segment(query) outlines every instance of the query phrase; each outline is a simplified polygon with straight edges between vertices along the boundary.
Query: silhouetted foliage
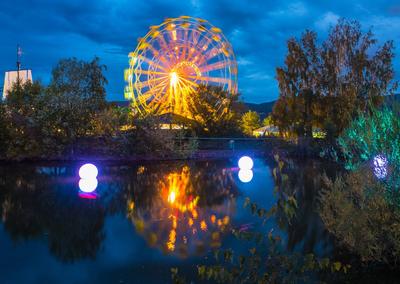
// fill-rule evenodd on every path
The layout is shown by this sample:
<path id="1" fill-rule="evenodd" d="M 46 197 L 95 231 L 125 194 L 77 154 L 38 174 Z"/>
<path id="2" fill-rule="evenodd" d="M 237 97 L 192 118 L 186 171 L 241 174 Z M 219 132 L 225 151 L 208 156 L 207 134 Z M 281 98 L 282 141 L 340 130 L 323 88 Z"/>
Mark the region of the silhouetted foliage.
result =
<path id="1" fill-rule="evenodd" d="M 249 136 L 251 136 L 253 135 L 253 131 L 260 127 L 261 127 L 260 117 L 259 116 L 257 112 L 253 111 L 249 111 L 245 113 L 244 113 L 241 118 L 241 126 L 243 133 Z"/>
<path id="2" fill-rule="evenodd" d="M 46 98 L 43 87 L 40 82 L 34 82 L 28 81 L 24 83 L 17 82 L 13 85 L 6 98 L 5 103 L 6 124 L 9 136 L 6 155 L 9 157 L 17 157 L 21 156 L 30 157 L 39 156 L 42 150 L 41 147 L 45 139 L 43 131 L 43 126 L 44 122 L 41 116 L 46 109 Z"/>
<path id="3" fill-rule="evenodd" d="M 325 183 L 324 190 L 321 195 L 320 210 L 320 214 L 326 227 L 344 247 L 361 258 L 361 260 L 364 264 L 373 263 L 383 263 L 391 265 L 398 264 L 400 253 L 400 213 L 398 204 L 395 204 L 387 199 L 385 184 L 374 176 L 370 167 L 366 166 L 332 180 L 325 176 Z"/>
<path id="4" fill-rule="evenodd" d="M 200 85 L 192 95 L 192 104 L 190 104 L 189 112 L 194 120 L 193 123 L 193 128 L 197 135 L 202 136 L 227 136 L 239 133 L 238 120 L 238 113 L 234 111 L 233 106 L 237 101 L 239 96 L 238 94 L 231 94 L 219 87 Z"/>
<path id="5" fill-rule="evenodd" d="M 73 58 L 61 60 L 54 69 L 49 87 L 45 87 L 38 81 L 33 82 L 29 81 L 24 83 L 16 82 L 8 93 L 5 104 L 1 106 L 0 117 L 1 136 L 0 143 L 5 144 L 3 149 L 7 149 L 2 154 L 8 158 L 17 159 L 48 157 L 58 157 L 66 154 L 68 147 L 73 153 L 74 144 L 78 138 L 91 135 L 105 135 L 112 136 L 119 128 L 122 115 L 118 109 L 108 106 L 105 100 L 105 88 L 106 80 L 103 74 L 104 66 L 99 64 L 99 59 L 95 58 L 90 62 L 79 61 Z"/>
<path id="6" fill-rule="evenodd" d="M 9 138 L 9 134 L 8 121 L 6 117 L 6 111 L 5 106 L 2 101 L 1 103 L 0 101 L 0 157 L 6 153 L 7 151 L 7 146 Z"/>
<path id="7" fill-rule="evenodd" d="M 390 95 L 397 87 L 397 83 L 393 82 L 394 72 L 392 61 L 394 57 L 394 49 L 392 41 L 385 42 L 382 46 L 376 46 L 377 41 L 371 31 L 363 33 L 358 22 L 341 19 L 330 32 L 327 39 L 319 46 L 316 33 L 308 30 L 303 33 L 301 39 L 291 38 L 288 42 L 288 51 L 284 67 L 277 67 L 277 76 L 280 92 L 280 96 L 273 109 L 273 118 L 276 125 L 283 131 L 287 131 L 298 136 L 312 136 L 312 127 L 318 127 L 325 130 L 329 136 L 338 136 L 359 111 L 366 111 L 372 106 L 376 106 L 382 103 L 384 95 Z"/>
<path id="8" fill-rule="evenodd" d="M 52 72 L 52 79 L 48 89 L 48 96 L 47 100 L 50 107 L 46 113 L 48 123 L 45 128 L 50 131 L 49 135 L 56 135 L 67 143 L 74 143 L 75 139 L 83 136 L 92 130 L 92 120 L 97 113 L 105 110 L 106 106 L 105 95 L 105 85 L 107 81 L 103 74 L 106 67 L 100 64 L 99 59 L 95 58 L 90 62 L 80 61 L 75 58 L 60 60 Z"/>

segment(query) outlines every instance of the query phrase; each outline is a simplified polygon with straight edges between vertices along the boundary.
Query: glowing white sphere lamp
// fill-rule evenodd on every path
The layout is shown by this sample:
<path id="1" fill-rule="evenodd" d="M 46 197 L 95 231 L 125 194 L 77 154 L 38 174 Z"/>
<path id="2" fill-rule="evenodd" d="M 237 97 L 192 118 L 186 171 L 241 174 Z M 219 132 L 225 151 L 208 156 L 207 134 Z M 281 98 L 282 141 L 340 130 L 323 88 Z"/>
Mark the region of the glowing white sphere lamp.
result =
<path id="1" fill-rule="evenodd" d="M 373 158 L 373 168 L 375 176 L 379 179 L 383 179 L 387 176 L 388 168 L 388 163 L 387 158 L 383 155 L 378 155 Z"/>
<path id="2" fill-rule="evenodd" d="M 81 179 L 92 179 L 97 177 L 98 175 L 98 170 L 96 166 L 92 164 L 88 163 L 89 164 L 84 164 L 79 170 L 79 175 Z"/>
<path id="3" fill-rule="evenodd" d="M 254 164 L 253 160 L 249 157 L 248 156 L 244 156 L 240 158 L 238 162 L 238 165 L 241 170 L 251 170 L 253 168 Z"/>
<path id="4" fill-rule="evenodd" d="M 249 169 L 240 169 L 238 173 L 239 180 L 244 183 L 247 183 L 251 181 L 253 177 L 253 171 Z"/>
<path id="5" fill-rule="evenodd" d="M 86 178 L 84 179 L 80 179 L 79 183 L 79 187 L 81 191 L 87 193 L 91 193 L 95 191 L 98 185 L 98 180 L 95 178 Z"/>

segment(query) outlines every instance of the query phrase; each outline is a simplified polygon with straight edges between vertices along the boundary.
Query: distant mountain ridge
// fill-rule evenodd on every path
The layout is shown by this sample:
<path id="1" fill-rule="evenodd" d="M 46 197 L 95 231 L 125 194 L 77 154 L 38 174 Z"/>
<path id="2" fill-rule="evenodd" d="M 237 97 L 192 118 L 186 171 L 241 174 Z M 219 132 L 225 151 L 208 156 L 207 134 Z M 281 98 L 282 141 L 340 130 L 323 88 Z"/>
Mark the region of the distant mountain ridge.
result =
<path id="1" fill-rule="evenodd" d="M 255 111 L 259 114 L 261 118 L 263 118 L 267 116 L 271 113 L 276 100 L 268 102 L 267 102 L 256 104 L 258 103 L 251 103 L 243 102 L 243 103 L 245 107 L 245 111 L 252 110 L 250 111 Z M 389 105 L 389 106 L 395 102 L 396 102 L 400 103 L 400 94 L 394 94 L 393 96 L 389 96 L 385 97 L 384 104 Z M 114 101 L 110 103 L 112 103 L 116 105 L 121 107 L 129 105 L 129 101 Z"/>
<path id="2" fill-rule="evenodd" d="M 259 114 L 262 118 L 268 116 L 272 111 L 274 105 L 277 100 L 273 101 L 256 104 L 257 103 L 248 103 L 244 102 L 244 103 L 248 109 L 248 110 L 255 111 Z M 385 97 L 384 104 L 389 106 L 396 102 L 400 104 L 400 94 L 394 94 L 393 96 L 389 96 Z"/>
<path id="3" fill-rule="evenodd" d="M 244 106 L 245 104 L 245 111 L 254 111 L 258 113 L 262 119 L 266 117 L 271 113 L 276 100 L 274 101 L 267 102 L 256 104 L 258 103 L 251 103 L 243 102 Z"/>

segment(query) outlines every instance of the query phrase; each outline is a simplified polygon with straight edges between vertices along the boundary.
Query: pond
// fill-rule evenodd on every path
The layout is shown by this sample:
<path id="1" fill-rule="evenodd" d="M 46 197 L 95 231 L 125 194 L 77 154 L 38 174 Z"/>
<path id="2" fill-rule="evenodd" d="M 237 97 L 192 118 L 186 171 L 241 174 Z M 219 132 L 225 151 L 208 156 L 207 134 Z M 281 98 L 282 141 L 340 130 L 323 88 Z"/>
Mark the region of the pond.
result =
<path id="1" fill-rule="evenodd" d="M 83 163 L 55 164 L 16 164 L 0 166 L 0 208 L 1 212 L 0 235 L 0 283 L 171 283 L 171 267 L 176 267 L 189 278 L 196 276 L 198 263 L 213 263 L 212 249 L 228 247 L 238 250 L 247 250 L 246 246 L 236 241 L 230 232 L 234 229 L 239 231 L 254 230 L 261 227 L 280 233 L 285 241 L 287 250 L 329 256 L 332 251 L 332 242 L 315 210 L 316 190 L 318 186 L 313 179 L 314 174 L 321 171 L 321 165 L 314 161 L 305 162 L 300 166 L 289 163 L 284 164 L 264 158 L 255 158 L 253 170 L 238 170 L 238 158 L 228 160 L 185 162 L 164 162 L 133 164 L 121 164 L 95 163 L 98 169 L 98 176 L 80 178 L 79 170 Z M 252 215 L 249 209 L 243 207 L 247 197 L 266 210 L 279 203 L 282 195 L 295 194 L 298 202 L 295 220 L 289 224 L 277 215 L 264 224 Z M 278 175 L 283 171 L 287 172 L 288 181 L 283 182 Z"/>

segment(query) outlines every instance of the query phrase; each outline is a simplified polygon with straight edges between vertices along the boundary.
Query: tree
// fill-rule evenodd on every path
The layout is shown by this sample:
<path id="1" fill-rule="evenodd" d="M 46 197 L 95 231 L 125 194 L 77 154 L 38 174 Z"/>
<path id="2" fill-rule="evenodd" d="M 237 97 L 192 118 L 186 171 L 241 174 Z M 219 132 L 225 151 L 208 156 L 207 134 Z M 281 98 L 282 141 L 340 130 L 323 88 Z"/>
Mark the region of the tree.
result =
<path id="1" fill-rule="evenodd" d="M 106 68 L 105 65 L 101 65 L 97 57 L 91 61 L 87 62 L 74 58 L 61 60 L 52 71 L 52 78 L 48 90 L 47 102 L 49 107 L 45 113 L 47 123 L 46 128 L 48 136 L 57 137 L 59 143 L 66 144 L 74 143 L 77 138 L 84 136 L 91 131 L 93 124 L 91 120 L 95 118 L 96 113 L 104 111 L 106 107 L 105 94 L 105 85 L 108 84 L 103 72 Z"/>
<path id="2" fill-rule="evenodd" d="M 102 136 L 111 137 L 117 134 L 120 130 L 121 126 L 126 125 L 127 121 L 127 114 L 124 109 L 113 105 L 109 105 L 103 110 L 95 113 L 91 120 L 91 134 L 98 136 Z"/>
<path id="3" fill-rule="evenodd" d="M 399 111 L 386 108 L 380 109 L 373 109 L 370 114 L 362 114 L 350 123 L 349 127 L 345 129 L 338 139 L 339 146 L 345 161 L 345 167 L 350 170 L 355 170 L 368 164 L 375 164 L 386 159 L 386 165 L 374 165 L 374 169 L 378 171 L 382 169 L 385 173 L 385 185 L 390 200 L 400 200 L 400 193 L 399 189 L 400 181 L 400 176 L 397 174 L 400 170 L 400 124 Z"/>
<path id="4" fill-rule="evenodd" d="M 0 100 L 0 157 L 4 155 L 7 151 L 7 147 L 9 135 L 8 131 L 8 126 L 7 122 L 6 117 L 5 105 Z"/>
<path id="5" fill-rule="evenodd" d="M 232 94 L 224 90 L 220 87 L 200 85 L 192 95 L 192 102 L 189 106 L 189 112 L 192 119 L 194 120 L 193 127 L 197 135 L 210 136 L 217 136 L 230 135 L 238 133 L 238 128 L 237 124 L 238 118 L 238 114 L 233 109 L 233 104 L 237 102 L 239 94 Z"/>
<path id="6" fill-rule="evenodd" d="M 7 156 L 12 157 L 33 157 L 41 154 L 41 144 L 44 138 L 42 134 L 42 122 L 39 118 L 45 104 L 44 95 L 44 89 L 40 82 L 36 81 L 34 82 L 28 81 L 24 83 L 16 82 L 8 93 L 5 102 L 4 110 L 5 116 L 5 121 L 8 130 L 7 133 L 9 137 L 7 145 Z"/>
<path id="7" fill-rule="evenodd" d="M 272 126 L 273 124 L 273 120 L 271 115 L 268 115 L 267 118 L 266 116 L 262 122 L 262 125 L 265 126 Z"/>
<path id="8" fill-rule="evenodd" d="M 242 117 L 241 118 L 241 127 L 243 132 L 247 135 L 252 136 L 254 130 L 261 127 L 260 118 L 257 112 L 253 111 L 249 111 L 245 113 L 244 113 Z"/>
<path id="9" fill-rule="evenodd" d="M 106 97 L 105 87 L 107 81 L 102 71 L 107 70 L 105 65 L 100 64 L 100 59 L 96 56 L 92 61 L 88 62 L 74 58 L 60 60 L 52 72 L 52 79 L 49 88 L 53 95 L 63 96 L 67 96 L 72 99 L 82 100 L 86 103 L 89 110 L 102 110 L 106 105 L 105 97 Z"/>
<path id="10" fill-rule="evenodd" d="M 400 222 L 400 216 L 399 203 L 389 202 L 386 196 L 387 192 L 385 184 L 376 178 L 371 172 L 370 167 L 364 167 L 354 171 L 348 172 L 332 180 L 325 176 L 325 185 L 320 195 L 320 205 L 319 214 L 328 232 L 334 236 L 336 241 L 343 247 L 352 254 L 359 256 L 363 264 L 373 264 L 372 267 L 382 264 L 397 265 L 400 259 L 400 240 L 399 236 Z"/>
<path id="11" fill-rule="evenodd" d="M 364 262 L 396 264 L 400 258 L 400 239 L 398 234 L 400 226 L 400 179 L 399 175 L 400 167 L 400 123 L 399 112 L 386 108 L 372 109 L 371 113 L 363 113 L 350 123 L 338 138 L 338 144 L 342 153 L 347 171 L 333 179 L 325 178 L 325 187 L 320 196 L 320 215 L 328 231 L 333 234 L 340 244 L 345 246 L 352 253 L 358 254 Z"/>
<path id="12" fill-rule="evenodd" d="M 321 45 L 317 45 L 317 38 L 316 33 L 306 30 L 300 40 L 291 37 L 288 42 L 288 52 L 285 62 L 285 66 L 277 68 L 277 79 L 279 84 L 280 96 L 273 110 L 273 117 L 278 127 L 284 130 L 289 130 L 299 136 L 306 136 L 311 137 L 314 125 L 328 131 L 335 136 L 339 135 L 356 115 L 358 111 L 368 111 L 371 107 L 379 105 L 383 100 L 383 96 L 391 94 L 397 87 L 397 83 L 393 82 L 394 72 L 392 61 L 394 56 L 393 49 L 393 42 L 389 41 L 380 46 L 376 46 L 377 41 L 374 37 L 372 32 L 362 33 L 359 22 L 341 19 L 331 31 L 328 37 Z"/>
<path id="13" fill-rule="evenodd" d="M 300 136 L 312 136 L 312 121 L 314 117 L 313 108 L 315 104 L 318 93 L 315 84 L 318 80 L 319 72 L 319 61 L 316 44 L 316 34 L 310 31 L 306 31 L 302 36 L 300 41 L 294 38 L 289 39 L 288 44 L 288 54 L 285 61 L 286 66 L 277 68 L 277 77 L 280 90 L 280 100 L 277 108 L 274 109 L 274 117 L 280 127 L 286 130 L 290 130 Z M 286 125 L 281 122 L 290 123 Z"/>
<path id="14" fill-rule="evenodd" d="M 39 157 L 45 155 L 46 157 L 63 154 L 66 147 L 73 144 L 77 138 L 95 133 L 100 122 L 96 124 L 92 121 L 98 119 L 106 120 L 100 114 L 104 112 L 107 106 L 105 99 L 105 88 L 106 80 L 103 74 L 104 66 L 99 64 L 99 59 L 95 58 L 90 62 L 79 61 L 74 58 L 61 60 L 53 70 L 51 84 L 46 88 L 38 82 L 15 83 L 9 92 L 5 104 L 5 118 L 9 137 L 7 147 L 7 156 L 13 158 L 26 158 Z"/>
<path id="15" fill-rule="evenodd" d="M 172 131 L 161 128 L 162 124 L 159 116 L 151 114 L 147 114 L 149 115 L 133 117 L 132 125 L 134 125 L 134 129 L 130 131 L 125 135 L 126 141 L 124 145 L 127 149 L 127 154 L 145 155 L 147 156 L 154 157 L 185 158 L 191 156 L 197 148 L 197 141 L 193 140 L 185 141 L 184 138 L 186 130 L 182 129 Z"/>

